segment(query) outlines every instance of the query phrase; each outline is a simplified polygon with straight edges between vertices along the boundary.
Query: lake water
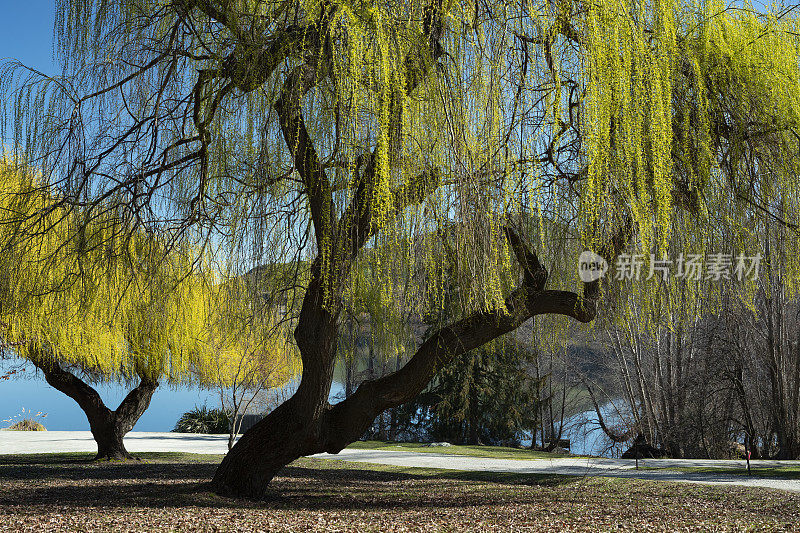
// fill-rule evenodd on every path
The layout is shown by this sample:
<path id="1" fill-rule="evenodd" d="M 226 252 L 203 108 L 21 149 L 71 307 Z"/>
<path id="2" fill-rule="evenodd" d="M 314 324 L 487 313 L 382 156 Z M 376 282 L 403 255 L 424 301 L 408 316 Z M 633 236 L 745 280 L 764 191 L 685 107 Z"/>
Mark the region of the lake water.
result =
<path id="1" fill-rule="evenodd" d="M 0 428 L 10 425 L 6 420 L 30 417 L 29 411 L 35 415 L 38 411 L 47 416 L 36 418 L 49 430 L 59 431 L 64 430 L 89 430 L 88 420 L 75 401 L 48 385 L 41 373 L 37 373 L 32 365 L 26 364 L 23 371 L 8 380 L 0 381 Z M 170 432 L 181 415 L 197 406 L 218 407 L 220 403 L 220 391 L 200 388 L 193 386 L 182 386 L 178 387 L 160 386 L 152 397 L 150 405 L 134 427 L 133 431 Z M 98 392 L 107 406 L 112 409 L 116 408 L 130 389 L 121 385 L 98 384 L 93 386 Z M 0 361 L 0 376 L 9 368 L 18 368 L 19 360 Z M 343 392 L 343 386 L 335 382 L 330 393 L 332 398 Z"/>
<path id="2" fill-rule="evenodd" d="M 26 370 L 17 377 L 0 382 L 0 428 L 10 424 L 4 421 L 17 417 L 21 418 L 30 417 L 29 412 L 47 414 L 39 419 L 48 430 L 89 430 L 89 425 L 85 415 L 75 402 L 47 384 L 41 373 L 34 373 L 32 365 L 27 365 Z M 196 406 L 218 407 L 219 403 L 219 391 L 187 386 L 170 388 L 162 386 L 158 388 L 151 401 L 150 406 L 134 427 L 134 431 L 149 431 L 158 432 L 171 431 L 179 417 Z M 563 437 L 571 440 L 573 454 L 607 455 L 606 441 L 596 422 L 596 415 L 593 410 L 571 416 L 567 423 L 568 430 Z M 123 386 L 98 384 L 95 388 L 109 407 L 115 408 L 130 390 Z M 343 385 L 334 382 L 331 393 L 331 401 L 343 395 Z M 0 361 L 0 375 L 10 363 Z M 611 416 L 611 408 L 604 406 L 604 416 Z"/>
<path id="3" fill-rule="evenodd" d="M 2 422 L 17 416 L 28 417 L 28 412 L 46 414 L 46 418 L 37 418 L 49 430 L 89 430 L 89 425 L 85 415 L 76 402 L 47 384 L 41 373 L 33 373 L 31 365 L 26 365 L 26 371 L 21 373 L 21 377 L 0 381 L 0 428 L 10 424 Z M 182 414 L 196 406 L 206 405 L 214 408 L 219 402 L 219 393 L 212 390 L 205 390 L 194 387 L 181 387 L 177 388 L 159 387 L 153 397 L 150 406 L 134 427 L 134 431 L 170 431 Z M 109 408 L 116 408 L 130 389 L 123 386 L 98 384 L 94 386 Z M 0 374 L 4 367 L 0 364 Z"/>

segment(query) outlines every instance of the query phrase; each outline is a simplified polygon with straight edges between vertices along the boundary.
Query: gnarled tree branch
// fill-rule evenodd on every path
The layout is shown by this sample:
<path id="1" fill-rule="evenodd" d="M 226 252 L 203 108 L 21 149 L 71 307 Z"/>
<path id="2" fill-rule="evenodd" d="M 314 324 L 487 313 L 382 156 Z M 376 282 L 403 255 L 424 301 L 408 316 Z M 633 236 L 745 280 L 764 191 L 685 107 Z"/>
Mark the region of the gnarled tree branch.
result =
<path id="1" fill-rule="evenodd" d="M 279 98 L 275 104 L 285 141 L 293 157 L 294 164 L 304 184 L 310 207 L 318 249 L 324 250 L 326 240 L 330 238 L 332 210 L 332 196 L 331 185 L 306 128 L 301 106 L 302 98 L 319 80 L 317 67 L 304 63 L 294 69 L 285 82 Z"/>
<path id="2" fill-rule="evenodd" d="M 321 446 L 321 451 L 335 453 L 360 436 L 380 412 L 411 400 L 422 391 L 442 366 L 452 358 L 469 351 L 516 329 L 531 317 L 542 314 L 562 314 L 583 322 L 590 322 L 596 316 L 599 285 L 597 281 L 584 284 L 584 296 L 571 292 L 544 289 L 548 274 L 535 254 L 512 227 L 504 227 L 505 233 L 523 271 L 523 281 L 520 287 L 511 292 L 505 300 L 505 309 L 478 312 L 438 330 L 425 341 L 405 366 L 396 372 L 375 380 L 366 381 L 347 399 L 331 407 L 323 421 L 328 430 L 320 432 L 329 437 Z M 629 237 L 630 225 L 624 225 L 601 250 L 614 256 L 620 253 Z"/>

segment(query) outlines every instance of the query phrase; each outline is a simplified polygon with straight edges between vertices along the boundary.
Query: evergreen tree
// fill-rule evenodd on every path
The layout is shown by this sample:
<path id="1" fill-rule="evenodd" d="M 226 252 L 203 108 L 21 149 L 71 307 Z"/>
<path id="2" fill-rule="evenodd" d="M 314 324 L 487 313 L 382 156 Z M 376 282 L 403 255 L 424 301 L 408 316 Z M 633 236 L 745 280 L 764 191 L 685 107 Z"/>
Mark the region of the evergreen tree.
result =
<path id="1" fill-rule="evenodd" d="M 429 432 L 433 439 L 468 444 L 518 444 L 523 436 L 531 427 L 534 414 L 538 409 L 536 380 L 530 375 L 529 368 L 531 353 L 512 339 L 503 338 L 454 358 L 440 371 L 430 389 L 431 394 L 425 397 L 434 403 L 430 405 Z"/>

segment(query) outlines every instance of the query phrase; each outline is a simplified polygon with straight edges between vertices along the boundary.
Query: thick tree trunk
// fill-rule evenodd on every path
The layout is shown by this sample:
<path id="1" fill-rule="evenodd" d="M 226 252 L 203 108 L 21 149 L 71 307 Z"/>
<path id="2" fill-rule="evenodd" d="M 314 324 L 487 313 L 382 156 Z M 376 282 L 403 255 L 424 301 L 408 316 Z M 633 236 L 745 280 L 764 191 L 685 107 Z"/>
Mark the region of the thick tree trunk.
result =
<path id="1" fill-rule="evenodd" d="M 301 381 L 296 394 L 244 434 L 223 460 L 211 483 L 218 494 L 255 497 L 263 495 L 269 481 L 284 465 L 304 455 L 322 452 L 336 453 L 361 436 L 381 412 L 415 398 L 448 360 L 513 330 L 536 314 L 559 313 L 587 322 L 595 317 L 600 282 L 585 283 L 582 296 L 572 292 L 543 289 L 548 274 L 517 233 L 507 227 L 506 235 L 525 275 L 522 286 L 510 293 L 501 309 L 479 312 L 442 329 L 426 340 L 404 367 L 394 373 L 362 383 L 350 397 L 332 407 L 328 402 L 338 338 L 339 284 L 347 278 L 352 264 L 363 246 L 381 227 L 373 222 L 377 148 L 368 158 L 350 203 L 338 217 L 333 206 L 333 188 L 307 130 L 303 116 L 302 99 L 325 75 L 330 66 L 324 50 L 329 13 L 323 13 L 314 27 L 305 27 L 304 40 L 318 47 L 320 54 L 306 54 L 306 62 L 295 67 L 286 79 L 275 105 L 283 136 L 304 185 L 318 251 L 335 250 L 324 265 L 319 255 L 311 266 L 311 278 L 305 294 L 295 334 L 303 365 Z M 405 93 L 410 94 L 429 75 L 444 52 L 440 42 L 444 15 L 435 2 L 426 7 L 423 31 L 426 36 L 405 58 L 407 71 Z M 387 216 L 392 217 L 409 205 L 419 203 L 439 187 L 439 172 L 433 168 L 390 191 L 393 202 Z M 630 236 L 630 224 L 626 224 L 612 239 L 607 248 L 599 250 L 600 255 L 612 262 Z M 243 91 L 251 90 L 249 81 L 231 71 L 231 78 Z M 256 70 L 249 66 L 243 71 L 270 72 L 275 69 L 271 62 Z M 403 110 L 392 98 L 390 116 Z"/>
<path id="2" fill-rule="evenodd" d="M 74 375 L 61 368 L 58 363 L 48 360 L 41 356 L 34 356 L 29 359 L 43 373 L 48 384 L 75 400 L 87 416 L 92 434 L 98 446 L 98 451 L 95 459 L 122 460 L 134 459 L 125 449 L 123 438 L 132 428 L 147 408 L 159 383 L 142 377 L 140 384 L 129 393 L 116 410 L 110 410 L 104 403 L 95 389 Z"/>
<path id="3" fill-rule="evenodd" d="M 123 439 L 125 432 L 115 418 L 112 411 L 106 410 L 107 412 L 98 412 L 95 417 L 90 417 L 90 425 L 93 436 L 97 444 L 98 450 L 95 460 L 105 459 L 108 460 L 129 460 L 133 459 L 124 446 Z"/>
<path id="4" fill-rule="evenodd" d="M 322 424 L 325 412 L 331 407 L 327 402 L 333 376 L 337 344 L 337 318 L 324 306 L 324 289 L 320 281 L 321 261 L 317 260 L 312 267 L 312 279 L 306 292 L 295 335 L 303 363 L 301 382 L 295 394 L 247 431 L 227 454 L 217 470 L 212 483 L 218 493 L 235 496 L 256 497 L 262 495 L 268 483 L 281 468 L 299 457 L 325 451 L 322 445 L 325 439 Z"/>
<path id="5" fill-rule="evenodd" d="M 800 442 L 796 441 L 795 434 L 797 431 L 796 427 L 792 427 L 789 423 L 784 422 L 784 425 L 778 427 L 777 436 L 778 452 L 773 458 L 783 460 L 795 460 L 800 458 Z"/>
<path id="6" fill-rule="evenodd" d="M 212 483 L 218 493 L 232 496 L 257 497 L 263 494 L 269 481 L 286 465 L 300 457 L 319 452 L 319 421 L 300 414 L 300 406 L 303 402 L 295 395 L 278 407 L 244 434 L 228 453 L 217 470 Z"/>

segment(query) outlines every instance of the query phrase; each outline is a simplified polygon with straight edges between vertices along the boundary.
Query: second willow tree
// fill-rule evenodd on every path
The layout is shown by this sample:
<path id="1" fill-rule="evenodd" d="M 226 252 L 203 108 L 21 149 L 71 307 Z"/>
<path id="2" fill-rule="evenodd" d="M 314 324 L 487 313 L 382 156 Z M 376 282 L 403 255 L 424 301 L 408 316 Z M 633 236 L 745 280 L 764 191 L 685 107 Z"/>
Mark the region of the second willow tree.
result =
<path id="1" fill-rule="evenodd" d="M 232 387 L 244 372 L 252 382 L 263 378 L 275 386 L 291 377 L 296 368 L 290 351 L 281 350 L 280 331 L 253 303 L 256 285 L 239 279 L 223 282 L 206 270 L 204 277 L 191 265 L 201 254 L 142 230 L 128 231 L 130 223 L 112 205 L 88 218 L 82 210 L 54 207 L 48 189 L 30 170 L 7 161 L 0 162 L 0 348 L 32 363 L 44 376 L 47 383 L 76 402 L 85 414 L 98 449 L 96 459 L 131 460 L 122 440 L 146 410 L 159 384 Z M 98 382 L 134 385 L 116 409 L 107 406 L 93 385 Z"/>

